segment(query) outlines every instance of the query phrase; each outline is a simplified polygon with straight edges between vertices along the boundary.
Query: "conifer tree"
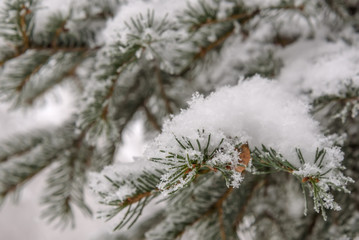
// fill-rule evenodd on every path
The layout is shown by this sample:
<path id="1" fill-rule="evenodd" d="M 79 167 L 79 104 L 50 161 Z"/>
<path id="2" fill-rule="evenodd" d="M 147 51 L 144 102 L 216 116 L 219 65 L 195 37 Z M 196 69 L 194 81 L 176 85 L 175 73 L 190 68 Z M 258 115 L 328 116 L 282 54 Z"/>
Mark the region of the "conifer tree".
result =
<path id="1" fill-rule="evenodd" d="M 186 1 L 166 0 L 97 0 L 60 2 L 47 0 L 4 0 L 0 5 L 0 98 L 10 106 L 9 111 L 30 110 L 46 102 L 46 96 L 58 88 L 64 88 L 76 98 L 73 115 L 59 127 L 46 128 L 40 127 L 11 137 L 0 143 L 0 203 L 19 191 L 31 179 L 46 169 L 50 170 L 42 199 L 44 210 L 41 215 L 48 221 L 63 227 L 74 225 L 73 207 L 91 216 L 95 210 L 89 208 L 84 198 L 84 189 L 89 186 L 105 209 L 95 214 L 115 222 L 115 233 L 103 239 L 359 239 L 359 185 L 355 183 L 359 174 L 359 2 L 355 0 L 190 0 Z M 148 143 L 145 151 L 130 163 L 115 162 L 116 153 L 121 146 L 123 132 L 137 119 L 144 119 Z"/>

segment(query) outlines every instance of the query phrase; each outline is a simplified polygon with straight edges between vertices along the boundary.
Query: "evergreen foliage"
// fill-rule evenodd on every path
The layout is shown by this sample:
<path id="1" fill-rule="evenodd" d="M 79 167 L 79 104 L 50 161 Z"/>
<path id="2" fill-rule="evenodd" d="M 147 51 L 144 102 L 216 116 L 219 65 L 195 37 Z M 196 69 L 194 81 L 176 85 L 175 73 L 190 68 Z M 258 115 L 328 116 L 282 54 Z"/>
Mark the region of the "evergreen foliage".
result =
<path id="1" fill-rule="evenodd" d="M 73 1 L 66 10 L 48 10 L 45 0 L 5 0 L 0 5 L 0 100 L 10 106 L 9 111 L 38 108 L 55 89 L 64 88 L 75 96 L 75 109 L 69 119 L 57 128 L 39 128 L 12 136 L 0 143 L 0 202 L 19 191 L 26 183 L 45 169 L 49 169 L 45 192 L 41 199 L 44 206 L 43 217 L 61 227 L 74 226 L 73 207 L 79 208 L 84 214 L 91 215 L 93 211 L 87 205 L 84 192 L 88 183 L 105 209 L 99 215 L 116 222 L 114 234 L 102 238 L 120 239 L 359 239 L 359 188 L 356 182 L 359 172 L 359 126 L 358 122 L 359 100 L 359 2 L 355 0 L 338 1 L 305 0 L 255 1 L 247 0 L 133 1 L 105 0 Z M 149 144 L 142 157 L 131 163 L 116 163 L 115 154 L 121 146 L 123 132 L 138 119 L 144 119 Z M 158 203 L 163 209 L 150 209 Z"/>

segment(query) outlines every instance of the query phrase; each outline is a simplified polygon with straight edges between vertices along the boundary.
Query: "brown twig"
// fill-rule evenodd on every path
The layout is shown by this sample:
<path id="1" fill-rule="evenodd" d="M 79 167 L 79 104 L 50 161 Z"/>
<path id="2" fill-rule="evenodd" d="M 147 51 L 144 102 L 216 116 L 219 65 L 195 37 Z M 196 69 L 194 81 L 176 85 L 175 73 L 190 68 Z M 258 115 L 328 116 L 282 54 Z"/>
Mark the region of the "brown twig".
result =
<path id="1" fill-rule="evenodd" d="M 17 93 L 18 92 L 21 92 L 27 83 L 29 82 L 30 78 L 40 70 L 44 64 L 41 64 L 39 65 L 33 69 L 33 71 L 24 78 L 16 88 Z"/>
<path id="2" fill-rule="evenodd" d="M 22 150 L 23 151 L 15 152 L 17 153 L 10 155 L 12 156 L 6 156 L 2 158 L 0 158 L 0 163 L 6 162 L 7 161 L 12 158 L 17 157 L 18 157 L 22 156 L 31 151 L 34 147 L 32 146 L 28 147 L 27 148 Z M 39 144 L 34 145 L 36 146 Z"/>
<path id="3" fill-rule="evenodd" d="M 208 52 L 210 51 L 221 44 L 234 33 L 234 28 L 231 29 L 231 30 L 226 33 L 214 42 L 205 47 L 201 48 L 199 52 L 194 56 L 194 60 L 197 60 L 204 57 L 207 53 Z"/>
<path id="4" fill-rule="evenodd" d="M 20 32 L 22 36 L 23 40 L 23 47 L 24 49 L 28 49 L 30 44 L 29 37 L 27 34 L 27 28 L 26 19 L 25 19 L 27 15 L 31 13 L 31 9 L 30 11 L 25 5 L 22 5 L 21 8 L 25 11 L 20 14 L 19 23 Z"/>
<path id="5" fill-rule="evenodd" d="M 208 52 L 217 47 L 220 45 L 234 33 L 234 28 L 231 29 L 231 30 L 227 32 L 222 36 L 214 42 L 205 47 L 201 47 L 199 52 L 195 54 L 190 64 L 188 64 L 179 74 L 175 74 L 180 76 L 186 74 L 191 68 L 192 63 L 204 57 Z"/>
<path id="6" fill-rule="evenodd" d="M 154 115 L 152 114 L 146 105 L 146 101 L 145 100 L 142 106 L 146 114 L 147 118 L 154 128 L 160 132 L 161 131 L 161 127 Z"/>
<path id="7" fill-rule="evenodd" d="M 266 210 L 263 214 L 263 217 L 268 219 L 276 225 L 279 231 L 282 236 L 283 239 L 288 239 L 288 237 L 283 228 L 281 225 L 274 216 L 267 211 Z"/>
<path id="8" fill-rule="evenodd" d="M 228 22 L 236 21 L 240 21 L 242 24 L 257 15 L 266 10 L 279 10 L 283 9 L 292 10 L 296 10 L 303 11 L 304 7 L 303 5 L 298 6 L 288 5 L 289 6 L 271 7 L 264 9 L 257 9 L 252 12 L 248 13 L 249 12 L 243 13 L 238 13 L 227 17 L 222 19 L 207 19 L 207 21 L 203 23 L 202 23 L 192 26 L 191 30 L 196 30 L 202 27 L 208 26 L 210 25 Z"/>
<path id="9" fill-rule="evenodd" d="M 315 213 L 314 212 L 311 218 L 311 220 L 309 224 L 303 232 L 300 238 L 300 239 L 305 240 L 310 239 L 311 234 L 312 234 L 314 229 L 319 216 L 319 214 Z"/>
<path id="10" fill-rule="evenodd" d="M 223 19 L 209 19 L 205 22 L 200 24 L 194 25 L 192 28 L 192 30 L 196 30 L 202 27 L 204 27 L 210 25 L 233 21 L 238 20 L 245 20 L 253 17 L 260 13 L 260 10 L 256 10 L 250 13 L 243 13 L 235 14 Z"/>
<path id="11" fill-rule="evenodd" d="M 48 88 L 44 89 L 37 93 L 37 95 L 31 98 L 27 99 L 27 103 L 30 105 L 37 99 L 45 94 L 48 90 L 52 88 L 56 85 L 62 82 L 66 77 L 73 76 L 75 73 L 78 67 L 82 62 L 81 60 L 78 60 L 64 75 L 60 76 L 54 84 Z M 85 56 L 87 55 L 87 52 L 86 52 L 82 54 Z M 41 68 L 42 66 L 43 65 L 39 66 Z M 81 59 L 83 58 L 82 56 Z"/>
<path id="12" fill-rule="evenodd" d="M 157 82 L 159 86 L 160 90 L 160 92 L 161 96 L 165 103 L 166 109 L 169 114 L 173 114 L 173 112 L 172 108 L 170 104 L 170 101 L 165 91 L 161 75 L 161 72 L 158 66 L 156 64 L 155 69 L 155 70 L 157 78 Z"/>
<path id="13" fill-rule="evenodd" d="M 232 192 L 233 191 L 233 187 L 230 187 L 225 193 L 221 199 L 216 203 L 216 206 L 218 210 L 218 217 L 220 229 L 220 233 L 221 237 L 222 240 L 226 240 L 226 233 L 224 224 L 223 219 L 223 203 Z"/>
<path id="14" fill-rule="evenodd" d="M 102 103 L 104 103 L 108 100 L 113 96 L 116 85 L 119 78 L 119 77 L 129 64 L 133 62 L 136 58 L 134 53 L 133 56 L 126 62 L 121 65 L 123 66 L 121 70 L 121 71 L 118 72 L 116 76 L 112 77 L 111 81 L 111 85 L 107 93 L 107 94 L 103 100 Z M 103 120 L 106 120 L 107 118 L 108 110 L 109 106 L 109 102 L 108 101 L 102 109 L 101 115 L 100 115 Z"/>
<path id="15" fill-rule="evenodd" d="M 67 20 L 63 20 L 65 21 L 62 21 L 61 25 L 56 29 L 55 34 L 51 42 L 51 46 L 52 48 L 56 48 L 57 46 L 58 39 L 61 34 L 62 33 L 68 31 L 65 27 L 65 26 L 67 22 Z"/>
<path id="16" fill-rule="evenodd" d="M 127 198 L 125 201 L 121 202 L 120 206 L 126 206 L 132 204 L 133 204 L 140 201 L 142 199 L 150 196 L 154 193 L 151 191 L 147 192 L 145 192 L 137 195 L 137 196 Z"/>
<path id="17" fill-rule="evenodd" d="M 203 23 L 198 24 L 193 26 L 191 30 L 196 30 L 202 27 L 204 27 L 210 25 L 222 23 L 226 22 L 239 21 L 242 25 L 246 23 L 253 18 L 261 13 L 266 10 L 270 10 L 291 9 L 296 10 L 303 11 L 304 7 L 305 6 L 301 5 L 299 6 L 291 6 L 273 7 L 265 9 L 257 9 L 250 13 L 245 13 L 235 14 L 226 18 L 222 19 L 210 19 Z M 199 59 L 204 57 L 207 53 L 207 52 L 220 45 L 221 44 L 234 33 L 234 27 L 232 27 L 232 30 L 226 33 L 216 41 L 212 43 L 206 47 L 200 49 L 200 50 L 194 57 L 192 61 L 193 62 Z M 175 75 L 183 75 L 187 73 L 191 68 L 191 63 L 183 69 L 180 73 Z"/>
<path id="18" fill-rule="evenodd" d="M 45 51 L 49 51 L 53 53 L 54 54 L 58 52 L 82 52 L 86 51 L 90 53 L 93 52 L 95 52 L 102 48 L 101 46 L 97 46 L 92 48 L 86 47 L 58 47 L 54 48 L 45 46 L 30 46 L 30 47 L 17 52 L 13 55 L 12 56 L 7 58 L 4 60 L 0 61 L 0 67 L 2 67 L 6 62 L 15 58 L 21 55 L 27 50 Z"/>
<path id="19" fill-rule="evenodd" d="M 359 96 L 354 96 L 356 97 L 352 97 L 340 99 L 340 101 L 344 102 L 345 103 L 355 101 L 359 101 Z"/>
<path id="20" fill-rule="evenodd" d="M 51 164 L 52 163 L 51 159 L 50 161 L 45 164 L 45 165 L 40 167 L 34 172 L 22 179 L 18 182 L 12 185 L 5 190 L 1 192 L 0 193 L 0 199 L 3 198 L 10 193 L 16 190 L 20 185 L 24 184 L 30 180 L 36 175 Z"/>
<path id="21" fill-rule="evenodd" d="M 209 216 L 211 214 L 217 210 L 218 211 L 222 211 L 222 215 L 223 213 L 223 209 L 221 210 L 218 209 L 223 207 L 223 203 L 233 191 L 234 189 L 231 187 L 224 192 L 224 193 L 221 198 L 210 207 L 209 208 L 206 212 L 197 218 L 191 223 L 188 224 L 188 226 L 192 226 L 205 217 Z M 222 218 L 222 224 L 221 222 L 219 223 L 223 225 L 221 226 L 220 224 L 221 231 L 221 238 L 224 230 L 224 235 L 225 233 L 223 222 L 223 216 Z M 185 227 L 181 232 L 176 235 L 175 238 L 176 239 L 182 236 L 185 231 Z"/>
<path id="22" fill-rule="evenodd" d="M 234 230 L 236 230 L 240 223 L 242 222 L 243 218 L 244 217 L 248 206 L 251 200 L 254 196 L 254 193 L 265 184 L 266 180 L 263 180 L 256 182 L 254 186 L 252 188 L 249 194 L 246 198 L 245 201 L 242 205 L 239 213 L 237 216 L 235 221 L 233 225 Z"/>

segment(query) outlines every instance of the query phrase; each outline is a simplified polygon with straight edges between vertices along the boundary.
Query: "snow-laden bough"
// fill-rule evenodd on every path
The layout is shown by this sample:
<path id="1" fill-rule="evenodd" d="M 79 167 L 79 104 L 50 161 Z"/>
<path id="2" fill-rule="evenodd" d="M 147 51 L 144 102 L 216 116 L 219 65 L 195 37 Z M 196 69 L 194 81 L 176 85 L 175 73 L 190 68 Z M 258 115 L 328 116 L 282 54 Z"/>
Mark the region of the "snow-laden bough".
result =
<path id="1" fill-rule="evenodd" d="M 157 187 L 165 194 L 171 194 L 191 183 L 200 175 L 210 172 L 221 172 L 226 180 L 228 187 L 239 187 L 241 182 L 245 180 L 242 174 L 244 170 L 257 174 L 267 173 L 274 170 L 288 172 L 301 180 L 304 192 L 309 191 L 314 200 L 314 207 L 317 212 L 321 209 L 325 218 L 324 208 L 337 210 L 341 209 L 334 200 L 331 189 L 347 191 L 345 185 L 353 180 L 341 174 L 343 153 L 333 142 L 333 138 L 326 137 L 321 131 L 319 124 L 309 115 L 309 106 L 290 93 L 276 81 L 256 76 L 250 79 L 240 81 L 237 86 L 222 88 L 205 98 L 199 94 L 195 94 L 189 103 L 189 107 L 178 115 L 173 117 L 164 124 L 163 131 L 148 147 L 144 154 L 149 159 L 164 166 L 166 173 L 162 175 L 161 180 Z"/>

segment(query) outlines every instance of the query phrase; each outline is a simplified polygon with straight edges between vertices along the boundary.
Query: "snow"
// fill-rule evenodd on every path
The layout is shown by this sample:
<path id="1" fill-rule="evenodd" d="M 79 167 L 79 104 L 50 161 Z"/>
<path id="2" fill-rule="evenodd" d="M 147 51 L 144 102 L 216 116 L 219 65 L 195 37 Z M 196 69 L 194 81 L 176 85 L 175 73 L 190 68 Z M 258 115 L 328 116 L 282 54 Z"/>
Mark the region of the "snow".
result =
<path id="1" fill-rule="evenodd" d="M 312 41 L 300 41 L 285 49 L 279 54 L 284 60 L 284 66 L 278 79 L 289 89 L 294 89 L 299 95 L 299 91 L 303 91 L 308 92 L 311 99 L 314 99 L 324 95 L 341 95 L 345 90 L 346 85 L 352 84 L 353 87 L 359 87 L 359 71 L 358 67 L 359 61 L 359 45 L 348 46 L 344 41 L 332 42 L 324 42 L 320 39 Z"/>
<path id="2" fill-rule="evenodd" d="M 245 0 L 243 2 L 246 7 L 257 8 L 265 8 L 267 7 L 279 5 L 281 2 L 281 0 Z"/>
<path id="3" fill-rule="evenodd" d="M 156 155 L 158 150 L 164 148 L 169 145 L 175 148 L 178 145 L 174 140 L 173 134 L 179 138 L 184 136 L 194 140 L 197 136 L 197 130 L 205 129 L 205 131 L 212 134 L 213 142 L 219 142 L 223 136 L 234 138 L 238 137 L 240 142 L 248 142 L 251 148 L 259 147 L 263 144 L 280 152 L 284 157 L 292 162 L 296 166 L 301 166 L 295 152 L 295 148 L 301 148 L 305 159 L 312 159 L 317 148 L 329 147 L 329 143 L 321 133 L 317 122 L 312 119 L 308 113 L 309 107 L 288 92 L 278 82 L 267 80 L 256 76 L 248 81 L 240 81 L 238 85 L 233 87 L 225 87 L 205 99 L 202 97 L 195 97 L 190 104 L 189 108 L 171 120 L 166 122 L 163 129 L 163 133 L 158 136 L 156 140 L 156 147 L 150 146 L 145 154 L 151 156 Z"/>

